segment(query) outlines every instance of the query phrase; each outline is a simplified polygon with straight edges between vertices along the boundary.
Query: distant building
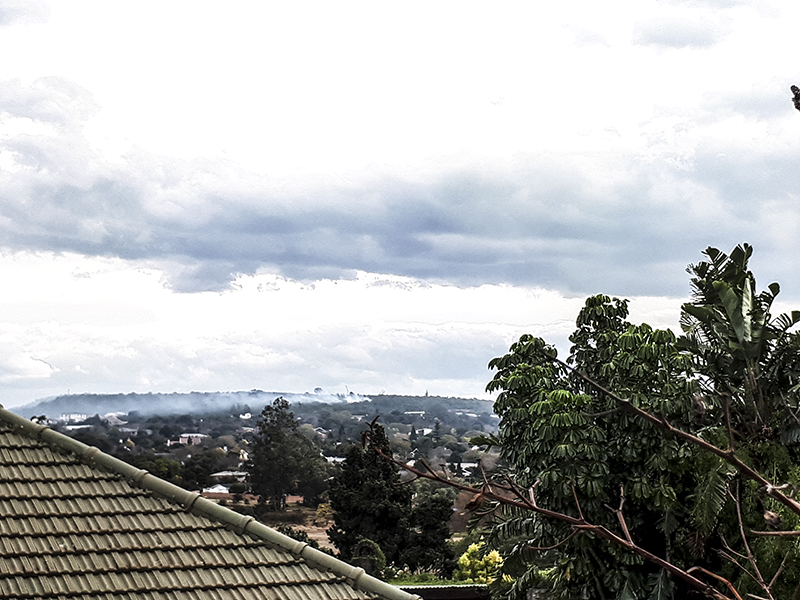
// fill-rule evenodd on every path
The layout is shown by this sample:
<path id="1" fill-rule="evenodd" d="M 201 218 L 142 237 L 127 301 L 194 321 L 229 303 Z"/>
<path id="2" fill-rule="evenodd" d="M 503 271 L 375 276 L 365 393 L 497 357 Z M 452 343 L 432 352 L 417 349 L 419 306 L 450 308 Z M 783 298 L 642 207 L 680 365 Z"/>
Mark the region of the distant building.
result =
<path id="1" fill-rule="evenodd" d="M 211 474 L 209 477 L 212 481 L 223 483 L 236 482 L 243 482 L 246 480 L 248 473 L 243 471 L 222 471 Z"/>
<path id="2" fill-rule="evenodd" d="M 127 424 L 127 421 L 122 421 L 118 416 L 125 413 L 110 413 L 101 417 L 102 421 L 111 427 L 119 427 L 123 425 Z"/>
<path id="3" fill-rule="evenodd" d="M 207 434 L 197 433 L 184 433 L 179 435 L 177 440 L 170 440 L 167 442 L 167 446 L 178 444 L 189 445 L 200 445 L 205 439 L 209 437 Z"/>
<path id="4" fill-rule="evenodd" d="M 72 423 L 76 423 L 86 421 L 89 417 L 89 415 L 82 413 L 62 413 L 58 420 L 60 422 Z"/>
<path id="5" fill-rule="evenodd" d="M 203 493 L 218 494 L 229 494 L 229 487 L 225 485 L 221 484 L 216 484 L 207 488 L 203 488 L 202 491 Z"/>

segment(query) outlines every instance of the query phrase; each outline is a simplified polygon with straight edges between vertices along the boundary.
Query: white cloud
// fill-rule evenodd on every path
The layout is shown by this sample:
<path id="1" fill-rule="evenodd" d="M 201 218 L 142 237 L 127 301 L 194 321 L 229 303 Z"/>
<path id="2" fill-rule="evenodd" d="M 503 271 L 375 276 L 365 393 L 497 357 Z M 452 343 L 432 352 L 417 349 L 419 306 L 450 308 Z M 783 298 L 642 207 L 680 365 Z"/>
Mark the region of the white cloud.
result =
<path id="1" fill-rule="evenodd" d="M 0 3 L 0 26 L 23 23 L 39 23 L 46 22 L 49 15 L 49 8 L 44 0 L 3 0 Z"/>
<path id="2" fill-rule="evenodd" d="M 788 86 L 800 82 L 793 41 L 797 7 L 748 2 L 620 0 L 543 6 L 529 3 L 409 2 L 397 6 L 364 2 L 239 3 L 221 9 L 212 3 L 67 1 L 52 4 L 49 17 L 41 4 L 0 3 L 0 52 L 15 59 L 0 62 L 0 270 L 9 280 L 0 329 L 9 349 L 0 356 L 0 377 L 21 397 L 74 390 L 107 391 L 272 387 L 296 390 L 363 386 L 368 391 L 482 394 L 486 363 L 522 332 L 542 332 L 564 347 L 582 296 L 595 293 L 656 297 L 646 315 L 675 323 L 677 298 L 689 292 L 684 267 L 708 244 L 727 250 L 745 240 L 755 245 L 754 267 L 760 282 L 782 281 L 788 300 L 800 298 L 796 239 L 800 115 L 791 107 Z"/>
<path id="3" fill-rule="evenodd" d="M 703 48 L 712 46 L 721 41 L 723 34 L 718 25 L 706 20 L 697 20 L 671 16 L 650 19 L 636 25 L 633 38 L 634 43 L 644 45 L 651 45 L 669 48 Z"/>
<path id="4" fill-rule="evenodd" d="M 471 288 L 435 285 L 403 277 L 359 273 L 354 279 L 303 283 L 265 274 L 239 278 L 233 289 L 223 293 L 175 293 L 162 286 L 159 270 L 134 262 L 63 255 L 19 253 L 1 257 L 0 274 L 7 291 L 0 300 L 0 344 L 5 349 L 0 358 L 0 377 L 4 384 L 4 402 L 14 404 L 70 390 L 100 392 L 266 389 L 277 391 L 308 391 L 319 385 L 333 391 L 379 392 L 485 396 L 483 389 L 491 374 L 485 369 L 489 359 L 506 351 L 511 342 L 528 332 L 543 336 L 566 350 L 568 335 L 582 300 L 539 289 L 488 285 Z M 657 324 L 674 324 L 676 300 L 648 299 L 639 310 Z"/>

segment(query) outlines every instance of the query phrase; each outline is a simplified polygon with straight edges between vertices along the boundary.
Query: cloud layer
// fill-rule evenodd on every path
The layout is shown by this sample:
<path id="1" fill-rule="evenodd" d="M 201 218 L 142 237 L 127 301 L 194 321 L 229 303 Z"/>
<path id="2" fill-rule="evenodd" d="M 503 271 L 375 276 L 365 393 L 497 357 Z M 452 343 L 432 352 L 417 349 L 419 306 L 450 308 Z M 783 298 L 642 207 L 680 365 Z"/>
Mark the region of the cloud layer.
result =
<path id="1" fill-rule="evenodd" d="M 117 3 L 73 0 L 57 3 L 0 2 L 0 53 L 15 59 L 0 63 L 0 261 L 6 289 L 1 322 L 0 382 L 21 397 L 78 391 L 175 391 L 265 388 L 304 391 L 320 385 L 334 391 L 482 394 L 488 361 L 524 331 L 552 338 L 563 349 L 581 297 L 600 292 L 655 303 L 641 314 L 659 326 L 675 325 L 679 300 L 690 292 L 685 268 L 710 244 L 726 251 L 745 240 L 755 246 L 753 266 L 761 287 L 780 280 L 785 301 L 800 301 L 799 259 L 800 116 L 791 104 L 789 85 L 800 84 L 793 30 L 800 8 L 760 1 L 618 0 L 547 6 L 514 1 L 491 8 L 466 2 L 405 2 L 401 8 L 367 2 L 238 3 L 222 10 L 189 1 Z"/>
<path id="2" fill-rule="evenodd" d="M 238 274 L 252 274 L 265 269 L 299 280 L 346 277 L 356 271 L 390 273 L 461 286 L 494 283 L 547 287 L 578 295 L 602 291 L 638 295 L 681 295 L 687 290 L 683 268 L 708 244 L 727 249 L 744 240 L 754 244 L 767 267 L 766 276 L 787 281 L 792 293 L 800 293 L 791 280 L 798 267 L 794 233 L 800 214 L 797 203 L 800 171 L 796 168 L 798 143 L 780 130 L 799 126 L 780 88 L 769 94 L 707 99 L 705 111 L 682 118 L 676 115 L 652 118 L 644 127 L 642 148 L 579 152 L 519 153 L 506 162 L 484 157 L 469 157 L 456 167 L 407 172 L 363 172 L 335 181 L 277 181 L 224 162 L 168 158 L 137 150 L 112 163 L 89 145 L 80 127 L 96 108 L 89 92 L 65 80 L 51 78 L 24 85 L 16 81 L 0 83 L 0 108 L 13 132 L 0 139 L 0 244 L 11 250 L 29 249 L 154 261 L 169 271 L 170 285 L 181 291 L 224 290 Z M 743 139 L 730 139 L 724 130 L 731 125 L 750 131 Z"/>

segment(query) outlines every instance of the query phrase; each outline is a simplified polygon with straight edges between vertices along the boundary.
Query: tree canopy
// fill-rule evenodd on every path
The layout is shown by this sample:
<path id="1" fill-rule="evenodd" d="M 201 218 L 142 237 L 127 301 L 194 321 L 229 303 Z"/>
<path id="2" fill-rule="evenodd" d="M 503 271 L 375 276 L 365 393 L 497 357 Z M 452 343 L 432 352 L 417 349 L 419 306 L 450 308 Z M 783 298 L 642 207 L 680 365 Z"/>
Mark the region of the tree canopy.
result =
<path id="1" fill-rule="evenodd" d="M 293 413 L 289 409 L 289 402 L 280 396 L 274 400 L 272 405 L 266 405 L 257 424 L 257 429 L 251 454 L 247 466 L 252 491 L 267 499 L 275 508 L 282 508 L 285 504 L 285 497 L 290 494 L 302 494 L 307 502 L 312 504 L 327 487 L 328 470 L 326 461 L 316 446 L 298 431 L 298 424 Z"/>
<path id="2" fill-rule="evenodd" d="M 795 499 L 800 483 L 800 334 L 790 330 L 800 319 L 800 311 L 774 316 L 770 310 L 780 288 L 776 283 L 759 293 L 748 264 L 753 249 L 745 244 L 726 254 L 712 247 L 704 251 L 707 259 L 689 267 L 693 296 L 682 308 L 681 335 L 628 321 L 628 301 L 601 295 L 589 297 L 579 313 L 567 360 L 559 360 L 556 349 L 540 338 L 524 334 L 506 354 L 489 362 L 496 373 L 486 389 L 497 393 L 495 411 L 500 418 L 499 434 L 480 441 L 499 446 L 511 469 L 486 480 L 473 501 L 478 516 L 492 514 L 495 519 L 488 545 L 504 553 L 503 573 L 513 580 L 509 593 L 520 598 L 531 588 L 547 588 L 556 599 L 668 599 L 706 596 L 716 598 L 790 598 L 800 593 L 800 504 Z M 415 471 L 418 477 L 444 480 L 432 472 Z"/>
<path id="3" fill-rule="evenodd" d="M 370 435 L 371 443 L 365 447 L 353 446 L 349 448 L 340 473 L 333 479 L 330 489 L 330 502 L 335 512 L 334 525 L 328 532 L 329 537 L 345 560 L 351 560 L 364 540 L 369 540 L 379 546 L 388 564 L 396 568 L 409 567 L 412 571 L 421 570 L 435 571 L 448 577 L 456 565 L 454 554 L 447 541 L 450 536 L 448 524 L 452 513 L 454 499 L 450 489 L 439 489 L 430 485 L 412 487 L 401 483 L 397 467 L 382 456 L 392 456 L 389 442 L 381 425 L 373 422 Z"/>
<path id="4" fill-rule="evenodd" d="M 627 322 L 628 302 L 601 295 L 588 298 L 577 319 L 570 354 L 565 363 L 556 360 L 556 350 L 537 337 L 523 336 L 506 355 L 492 360 L 489 366 L 497 371 L 487 389 L 499 392 L 494 409 L 501 418 L 499 439 L 503 455 L 513 466 L 517 485 L 533 490 L 541 507 L 588 520 L 611 531 L 620 531 L 644 550 L 687 571 L 700 568 L 721 575 L 743 593 L 759 593 L 780 568 L 782 577 L 769 591 L 777 597 L 790 597 L 800 575 L 795 546 L 766 536 L 748 540 L 747 531 L 766 529 L 764 515 L 775 514 L 785 527 L 795 528 L 799 518 L 772 499 L 762 485 L 730 462 L 685 438 L 665 434 L 659 419 L 722 450 L 735 452 L 746 466 L 782 484 L 799 484 L 800 422 L 797 418 L 800 336 L 788 331 L 800 318 L 799 312 L 773 317 L 769 309 L 780 288 L 776 283 L 757 295 L 754 275 L 746 268 L 753 249 L 745 244 L 727 255 L 714 248 L 706 249 L 708 260 L 689 267 L 694 298 L 682 307 L 683 336 Z M 668 598 L 687 594 L 686 581 L 678 581 L 660 565 L 565 523 L 534 514 L 509 511 L 493 532 L 495 540 L 519 539 L 504 568 L 517 577 L 517 592 L 531 585 L 546 585 L 562 598 Z M 658 419 L 646 420 L 619 404 L 618 397 Z M 756 564 L 764 571 L 760 582 L 746 573 Z"/>
<path id="5" fill-rule="evenodd" d="M 361 539 L 368 539 L 378 544 L 389 563 L 400 563 L 401 553 L 405 549 L 410 528 L 412 491 L 410 487 L 400 485 L 400 479 L 397 469 L 393 464 L 382 459 L 378 451 L 391 455 L 389 444 L 381 424 L 373 424 L 372 444 L 364 448 L 354 445 L 348 449 L 340 474 L 330 484 L 330 502 L 334 512 L 334 525 L 328 532 L 328 537 L 337 548 L 344 560 L 350 560 Z"/>

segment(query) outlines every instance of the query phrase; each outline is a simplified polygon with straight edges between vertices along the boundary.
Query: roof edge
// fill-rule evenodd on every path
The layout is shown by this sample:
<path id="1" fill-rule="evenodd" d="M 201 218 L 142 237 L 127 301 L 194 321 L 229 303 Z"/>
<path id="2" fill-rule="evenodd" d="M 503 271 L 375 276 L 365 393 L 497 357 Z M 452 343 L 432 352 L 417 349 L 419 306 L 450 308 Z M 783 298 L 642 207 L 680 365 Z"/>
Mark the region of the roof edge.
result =
<path id="1" fill-rule="evenodd" d="M 0 404 L 0 420 L 27 436 L 41 441 L 77 456 L 86 463 L 120 475 L 139 487 L 153 492 L 182 507 L 186 510 L 200 514 L 228 525 L 240 534 L 247 534 L 266 541 L 306 560 L 313 568 L 334 573 L 346 579 L 350 585 L 362 591 L 379 595 L 390 600 L 422 600 L 419 596 L 411 594 L 366 573 L 362 568 L 353 566 L 339 559 L 283 534 L 267 526 L 250 516 L 243 515 L 204 498 L 199 493 L 189 491 L 123 461 L 44 425 L 40 425 L 10 411 Z"/>

